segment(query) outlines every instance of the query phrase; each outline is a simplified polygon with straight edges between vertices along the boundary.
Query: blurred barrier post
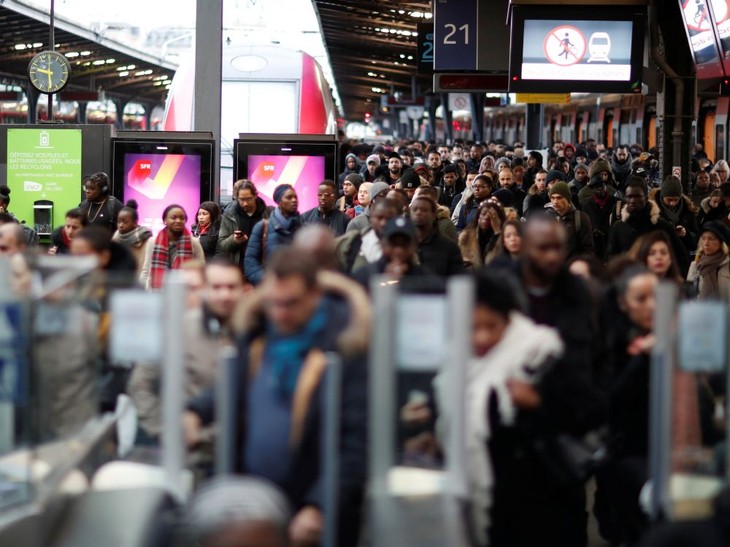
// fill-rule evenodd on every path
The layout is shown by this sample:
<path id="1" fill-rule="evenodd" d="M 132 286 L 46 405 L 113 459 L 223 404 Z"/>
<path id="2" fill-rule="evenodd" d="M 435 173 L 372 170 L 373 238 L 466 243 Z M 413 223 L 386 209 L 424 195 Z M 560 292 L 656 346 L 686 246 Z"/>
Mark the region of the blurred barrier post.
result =
<path id="1" fill-rule="evenodd" d="M 216 474 L 220 475 L 233 474 L 235 470 L 235 448 L 237 437 L 236 417 L 238 381 L 237 367 L 238 363 L 236 348 L 229 346 L 225 346 L 220 350 L 218 373 L 216 379 L 216 420 L 218 428 L 216 437 L 215 466 Z"/>
<path id="2" fill-rule="evenodd" d="M 185 300 L 186 286 L 184 274 L 178 270 L 167 271 L 163 293 L 164 353 L 162 364 L 162 462 L 169 491 L 179 499 L 183 500 L 182 478 L 185 462 L 185 450 L 181 417 L 184 409 L 184 384 L 185 380 L 183 343 L 181 339 L 183 331 L 182 326 L 183 316 L 185 312 Z"/>
<path id="3" fill-rule="evenodd" d="M 327 364 L 325 379 L 325 388 L 322 394 L 324 401 L 323 426 L 324 434 L 322 438 L 322 462 L 324 478 L 324 516 L 325 522 L 323 547 L 337 547 L 338 516 L 339 498 L 339 468 L 340 460 L 339 456 L 342 394 L 341 390 L 342 380 L 342 364 L 340 356 L 331 352 L 326 354 Z"/>

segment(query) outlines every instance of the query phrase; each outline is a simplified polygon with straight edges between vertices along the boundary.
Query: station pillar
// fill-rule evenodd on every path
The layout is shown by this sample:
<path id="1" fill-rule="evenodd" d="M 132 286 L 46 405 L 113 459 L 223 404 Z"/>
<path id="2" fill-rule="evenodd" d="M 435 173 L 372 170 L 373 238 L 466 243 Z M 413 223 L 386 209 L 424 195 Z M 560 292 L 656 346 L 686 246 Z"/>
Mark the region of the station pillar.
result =
<path id="1" fill-rule="evenodd" d="M 525 133 L 526 137 L 525 148 L 528 150 L 535 150 L 547 147 L 550 143 L 542 143 L 544 120 L 544 110 L 542 104 L 526 104 Z"/>
<path id="2" fill-rule="evenodd" d="M 664 74 L 662 90 L 657 93 L 657 146 L 659 150 L 660 172 L 662 179 L 672 174 L 674 167 L 680 167 L 683 190 L 688 193 L 690 188 L 690 168 L 692 129 L 692 124 L 695 118 L 696 80 L 693 75 L 694 70 L 688 42 L 685 38 L 683 25 L 677 4 L 657 2 L 655 15 L 662 36 L 653 35 L 651 56 Z"/>

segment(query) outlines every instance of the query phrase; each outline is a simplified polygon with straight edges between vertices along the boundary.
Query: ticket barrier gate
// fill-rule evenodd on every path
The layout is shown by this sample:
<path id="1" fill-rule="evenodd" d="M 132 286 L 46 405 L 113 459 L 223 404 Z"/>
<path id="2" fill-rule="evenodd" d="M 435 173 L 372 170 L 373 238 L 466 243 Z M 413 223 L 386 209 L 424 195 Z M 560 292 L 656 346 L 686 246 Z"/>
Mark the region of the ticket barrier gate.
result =
<path id="1" fill-rule="evenodd" d="M 380 276 L 371 285 L 375 320 L 369 372 L 369 389 L 371 396 L 369 423 L 369 466 L 370 538 L 373 545 L 463 546 L 470 545 L 464 517 L 466 492 L 464 442 L 464 397 L 466 364 L 471 354 L 471 307 L 474 291 L 472 278 L 456 278 L 449 282 L 446 291 L 411 287 Z M 453 407 L 447 437 L 442 439 L 446 454 L 445 465 L 438 469 L 428 458 L 413 457 L 408 448 L 414 432 L 404 431 L 399 416 L 404 404 L 426 398 L 432 379 L 439 371 L 443 371 Z M 424 431 L 419 435 L 435 435 L 436 431 Z"/>

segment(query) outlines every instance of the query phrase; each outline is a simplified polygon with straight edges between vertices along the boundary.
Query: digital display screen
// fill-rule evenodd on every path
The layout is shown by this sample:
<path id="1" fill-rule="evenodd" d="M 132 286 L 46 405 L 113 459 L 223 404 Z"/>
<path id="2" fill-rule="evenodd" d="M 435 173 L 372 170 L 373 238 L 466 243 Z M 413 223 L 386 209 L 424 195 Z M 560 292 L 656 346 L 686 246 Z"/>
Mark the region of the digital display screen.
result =
<path id="1" fill-rule="evenodd" d="M 259 195 L 268 205 L 275 205 L 272 195 L 279 184 L 290 184 L 295 188 L 299 202 L 299 211 L 304 212 L 318 205 L 317 190 L 320 182 L 325 179 L 325 158 L 321 156 L 305 156 L 295 155 L 291 156 L 271 155 L 248 155 L 248 177 L 255 185 Z"/>
<path id="2" fill-rule="evenodd" d="M 161 215 L 167 206 L 174 203 L 183 207 L 188 217 L 188 225 L 193 225 L 201 197 L 200 179 L 201 173 L 201 157 L 197 155 L 183 154 L 143 154 L 131 153 L 124 156 L 124 197 L 126 201 L 133 199 L 137 201 L 140 224 L 149 227 L 155 234 L 165 227 Z"/>
<path id="3" fill-rule="evenodd" d="M 728 7 L 725 0 L 682 0 L 680 3 L 682 16 L 690 47 L 697 71 L 697 77 L 701 79 L 723 77 L 723 69 L 712 19 L 714 18 L 720 38 L 720 43 L 723 48 L 727 46 L 726 39 L 730 30 L 727 23 Z"/>
<path id="4" fill-rule="evenodd" d="M 282 139 L 277 135 L 241 135 L 240 139 L 234 140 L 234 180 L 248 179 L 256 186 L 258 194 L 267 205 L 274 205 L 273 194 L 276 187 L 281 184 L 291 184 L 297 192 L 299 213 L 302 213 L 317 206 L 317 188 L 324 179 L 337 180 L 337 143 L 331 136 L 295 135 L 281 135 Z"/>
<path id="5" fill-rule="evenodd" d="M 563 23 L 553 20 L 533 20 L 527 19 L 524 25 L 521 77 L 525 80 L 596 80 L 627 82 L 631 80 L 632 21 L 590 21 L 572 20 L 568 23 Z"/>
<path id="6" fill-rule="evenodd" d="M 572 6 L 563 13 L 551 6 L 526 6 L 512 6 L 509 91 L 520 93 L 565 93 L 578 92 L 601 93 L 640 93 L 645 40 L 646 10 L 642 6 Z"/>

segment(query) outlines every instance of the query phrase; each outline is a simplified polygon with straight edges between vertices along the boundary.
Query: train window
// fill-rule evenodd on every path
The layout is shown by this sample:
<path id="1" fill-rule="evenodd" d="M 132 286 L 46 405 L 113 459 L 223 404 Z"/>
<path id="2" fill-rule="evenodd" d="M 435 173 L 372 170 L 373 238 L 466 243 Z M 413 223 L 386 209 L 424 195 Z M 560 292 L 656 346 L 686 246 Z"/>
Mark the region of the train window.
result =
<path id="1" fill-rule="evenodd" d="M 715 129 L 715 161 L 722 159 L 725 159 L 725 124 L 718 124 Z"/>

